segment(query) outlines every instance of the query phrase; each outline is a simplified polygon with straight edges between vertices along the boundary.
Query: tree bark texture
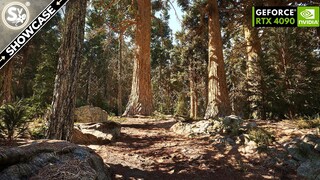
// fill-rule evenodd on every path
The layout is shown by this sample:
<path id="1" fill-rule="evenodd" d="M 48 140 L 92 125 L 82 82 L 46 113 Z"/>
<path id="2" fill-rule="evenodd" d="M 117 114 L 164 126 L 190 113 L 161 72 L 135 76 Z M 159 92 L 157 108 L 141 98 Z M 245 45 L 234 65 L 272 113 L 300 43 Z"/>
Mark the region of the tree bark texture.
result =
<path id="1" fill-rule="evenodd" d="M 227 86 L 223 55 L 222 48 L 222 42 L 219 17 L 218 6 L 217 0 L 208 0 L 208 7 L 209 15 L 208 13 L 209 21 L 209 50 L 208 73 L 208 102 L 206 111 L 205 115 L 205 119 L 214 118 L 218 116 L 223 116 L 230 115 L 231 111 L 230 101 Z"/>
<path id="2" fill-rule="evenodd" d="M 198 103 L 198 101 L 196 89 L 195 74 L 194 65 L 192 61 L 190 61 L 189 66 L 189 79 L 190 97 L 190 118 L 195 119 L 197 119 Z"/>
<path id="3" fill-rule="evenodd" d="M 247 60 L 246 67 L 247 65 L 246 74 L 247 97 L 248 95 L 247 99 L 250 107 L 249 118 L 265 118 L 265 115 L 263 105 L 263 90 L 262 86 L 263 82 L 261 69 L 260 58 L 262 49 L 261 48 L 261 44 L 257 29 L 251 27 L 251 20 L 252 16 L 250 10 L 253 5 L 254 4 L 250 1 L 248 5 L 245 18 L 244 33 L 246 42 Z"/>
<path id="4" fill-rule="evenodd" d="M 2 85 L 0 97 L 1 97 L 0 105 L 7 103 L 10 103 L 12 100 L 12 87 L 13 69 L 13 63 L 14 59 L 10 61 L 4 66 L 5 67 L 1 70 L 2 72 Z"/>
<path id="5" fill-rule="evenodd" d="M 55 83 L 51 113 L 49 119 L 49 124 L 48 135 L 48 139 L 70 140 L 72 134 L 74 123 L 74 112 L 76 96 L 76 85 L 78 78 L 78 74 L 82 49 L 82 46 L 84 38 L 84 30 L 86 10 L 87 0 L 71 0 L 67 5 L 67 9 L 65 18 L 65 22 L 63 30 L 63 36 L 61 45 L 60 50 L 60 55 L 58 65 L 57 73 Z"/>
<path id="6" fill-rule="evenodd" d="M 120 32 L 119 41 L 119 52 L 118 69 L 118 88 L 117 99 L 118 113 L 119 117 L 121 115 L 123 110 L 122 109 L 122 56 L 123 58 L 122 53 L 123 38 L 123 34 L 121 33 Z"/>
<path id="7" fill-rule="evenodd" d="M 151 115 L 153 111 L 152 93 L 151 80 L 151 64 L 150 59 L 151 51 L 150 53 L 151 30 L 151 0 L 137 0 L 138 9 L 136 19 L 137 26 L 135 35 L 136 47 L 135 58 L 133 70 L 133 76 L 131 92 L 127 106 L 123 116 L 142 115 Z"/>

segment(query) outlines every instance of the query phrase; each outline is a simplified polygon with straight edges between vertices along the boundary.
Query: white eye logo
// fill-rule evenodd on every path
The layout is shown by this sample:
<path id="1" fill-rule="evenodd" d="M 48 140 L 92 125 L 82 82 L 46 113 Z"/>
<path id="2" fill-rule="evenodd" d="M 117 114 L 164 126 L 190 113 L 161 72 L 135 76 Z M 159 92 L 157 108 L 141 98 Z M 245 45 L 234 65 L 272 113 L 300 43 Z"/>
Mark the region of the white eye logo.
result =
<path id="1" fill-rule="evenodd" d="M 21 29 L 27 25 L 29 21 L 30 16 L 28 8 L 23 3 L 17 2 L 14 2 L 10 3 L 3 8 L 2 15 L 2 20 L 5 25 L 9 28 L 13 30 L 17 30 Z"/>
<path id="2" fill-rule="evenodd" d="M 300 13 L 302 17 L 304 17 L 306 19 L 315 19 L 315 10 L 313 9 L 306 9 Z"/>

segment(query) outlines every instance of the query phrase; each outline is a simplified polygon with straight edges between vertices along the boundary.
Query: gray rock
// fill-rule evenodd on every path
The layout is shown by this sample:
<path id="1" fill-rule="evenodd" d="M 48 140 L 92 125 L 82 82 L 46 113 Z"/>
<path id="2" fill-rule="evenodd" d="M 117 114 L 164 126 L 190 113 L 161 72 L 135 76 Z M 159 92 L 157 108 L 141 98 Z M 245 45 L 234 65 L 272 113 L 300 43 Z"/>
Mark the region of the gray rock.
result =
<path id="1" fill-rule="evenodd" d="M 227 116 L 223 121 L 213 120 L 206 120 L 190 122 L 179 122 L 173 125 L 170 129 L 172 131 L 178 134 L 184 135 L 188 135 L 193 134 L 191 135 L 200 134 L 214 134 L 219 133 L 223 131 L 233 133 L 235 132 L 235 134 L 239 131 L 241 123 L 244 122 L 239 117 L 232 115 L 231 116 Z"/>
<path id="2" fill-rule="evenodd" d="M 308 160 L 300 165 L 297 170 L 297 174 L 300 176 L 305 178 L 309 180 L 320 180 L 320 161 L 318 160 L 319 161 L 312 160 Z"/>
<path id="3" fill-rule="evenodd" d="M 307 154 L 306 154 L 303 152 L 302 152 L 300 148 L 294 145 L 289 145 L 289 148 L 288 146 L 287 150 L 292 157 L 293 159 L 304 162 L 305 161 L 308 159 Z"/>
<path id="4" fill-rule="evenodd" d="M 236 144 L 234 140 L 228 137 L 227 139 L 226 137 L 226 142 L 230 143 L 229 144 L 229 145 L 233 145 L 232 146 Z"/>
<path id="5" fill-rule="evenodd" d="M 284 144 L 284 146 L 292 157 L 292 158 L 301 162 L 305 162 L 309 160 L 313 160 L 317 159 L 320 160 L 320 152 L 319 154 L 320 148 L 320 142 L 319 138 L 315 135 L 311 134 L 309 134 L 302 136 L 300 139 L 298 138 L 293 139 L 291 142 Z"/>
<path id="6" fill-rule="evenodd" d="M 83 107 L 76 108 L 75 111 L 75 122 L 84 123 L 93 123 L 93 122 L 97 123 L 102 122 L 106 122 L 108 119 L 108 113 L 102 109 L 98 107 L 86 106 L 81 106 Z"/>
<path id="7" fill-rule="evenodd" d="M 246 128 L 248 129 L 252 129 L 258 127 L 257 123 L 255 122 L 249 122 L 248 124 L 247 122 Z"/>
<path id="8" fill-rule="evenodd" d="M 96 123 L 79 123 L 75 124 L 75 126 L 71 140 L 71 142 L 78 144 L 105 144 L 109 143 L 119 137 L 120 137 L 121 131 L 121 125 L 118 123 L 111 121 L 106 121 L 108 122 Z"/>
<path id="9" fill-rule="evenodd" d="M 239 117 L 234 115 L 229 115 L 231 116 L 226 116 L 223 120 L 223 124 L 226 125 L 230 125 L 237 124 L 239 126 L 242 122 L 243 124 L 243 120 Z"/>
<path id="10" fill-rule="evenodd" d="M 104 163 L 101 157 L 98 155 L 91 149 L 85 147 L 81 147 L 74 144 L 63 141 L 55 141 L 46 140 L 38 142 L 29 145 L 3 150 L 0 151 L 0 179 L 12 180 L 23 179 L 31 179 L 35 180 L 50 179 L 88 179 L 107 180 L 111 179 L 110 173 Z"/>
<path id="11" fill-rule="evenodd" d="M 170 129 L 172 131 L 178 134 L 182 134 L 183 135 L 192 133 L 191 132 L 191 128 L 187 123 L 181 122 L 177 122 L 179 123 L 175 123 Z"/>
<path id="12" fill-rule="evenodd" d="M 197 134 L 209 134 L 215 132 L 215 128 L 214 130 L 212 121 L 208 120 L 204 120 L 200 121 L 197 121 L 192 123 L 180 122 L 177 123 L 173 125 L 170 129 L 172 131 L 178 134 L 184 135 Z"/>
<path id="13" fill-rule="evenodd" d="M 233 115 L 229 115 L 231 116 L 226 116 L 223 120 L 223 132 L 232 134 L 233 135 L 237 135 L 239 132 L 241 125 L 243 122 L 243 121 L 240 117 Z"/>
<path id="14" fill-rule="evenodd" d="M 308 144 L 313 147 L 316 145 L 318 140 L 319 140 L 318 136 L 317 136 L 313 134 L 307 134 L 303 136 L 302 135 L 301 141 L 307 144 Z"/>

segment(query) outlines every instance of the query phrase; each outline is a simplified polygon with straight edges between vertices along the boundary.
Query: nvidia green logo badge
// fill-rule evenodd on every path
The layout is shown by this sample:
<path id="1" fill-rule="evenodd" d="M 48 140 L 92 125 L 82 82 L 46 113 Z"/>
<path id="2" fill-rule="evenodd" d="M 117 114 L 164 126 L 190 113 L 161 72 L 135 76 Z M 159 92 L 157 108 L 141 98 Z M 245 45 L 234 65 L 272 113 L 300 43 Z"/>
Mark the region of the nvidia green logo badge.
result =
<path id="1" fill-rule="evenodd" d="M 319 27 L 319 7 L 306 6 L 304 7 L 298 7 L 298 27 Z"/>
<path id="2" fill-rule="evenodd" d="M 306 9 L 300 13 L 302 17 L 304 17 L 306 19 L 315 19 L 315 9 Z"/>

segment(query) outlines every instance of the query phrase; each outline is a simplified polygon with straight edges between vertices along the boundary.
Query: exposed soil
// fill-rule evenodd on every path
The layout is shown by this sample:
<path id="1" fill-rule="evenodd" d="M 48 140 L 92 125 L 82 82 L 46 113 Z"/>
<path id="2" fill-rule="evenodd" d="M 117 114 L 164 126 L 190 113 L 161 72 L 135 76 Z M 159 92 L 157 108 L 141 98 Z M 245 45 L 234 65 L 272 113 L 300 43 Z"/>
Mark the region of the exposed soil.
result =
<path id="1" fill-rule="evenodd" d="M 122 124 L 122 136 L 114 143 L 110 145 L 100 146 L 92 145 L 88 146 L 93 149 L 103 158 L 105 163 L 109 165 L 114 175 L 114 179 L 197 179 L 291 179 L 301 179 L 296 176 L 295 168 L 283 162 L 289 158 L 283 146 L 284 143 L 289 142 L 292 138 L 301 136 L 311 130 L 298 130 L 293 124 L 288 121 L 275 122 L 257 121 L 258 125 L 263 127 L 275 135 L 276 141 L 263 152 L 247 153 L 241 151 L 239 145 L 231 146 L 221 142 L 214 141 L 215 137 L 205 136 L 191 138 L 175 134 L 169 130 L 172 125 L 177 122 L 173 119 L 163 120 L 159 120 L 143 118 L 130 118 Z"/>

